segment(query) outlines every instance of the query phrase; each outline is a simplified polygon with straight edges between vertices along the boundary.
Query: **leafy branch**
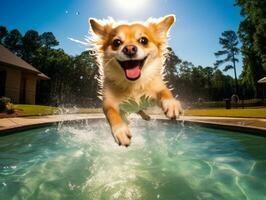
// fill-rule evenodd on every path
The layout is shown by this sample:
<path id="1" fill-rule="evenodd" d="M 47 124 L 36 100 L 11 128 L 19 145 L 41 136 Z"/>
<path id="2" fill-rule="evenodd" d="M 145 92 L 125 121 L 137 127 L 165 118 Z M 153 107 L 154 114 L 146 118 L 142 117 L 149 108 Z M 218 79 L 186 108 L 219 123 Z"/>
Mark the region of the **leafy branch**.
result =
<path id="1" fill-rule="evenodd" d="M 141 96 L 138 102 L 133 98 L 129 98 L 129 99 L 123 102 L 119 105 L 119 109 L 124 112 L 129 113 L 133 113 L 140 112 L 138 111 L 148 108 L 146 107 L 151 107 L 155 105 L 155 99 L 154 101 L 151 97 L 144 95 L 142 96 Z"/>

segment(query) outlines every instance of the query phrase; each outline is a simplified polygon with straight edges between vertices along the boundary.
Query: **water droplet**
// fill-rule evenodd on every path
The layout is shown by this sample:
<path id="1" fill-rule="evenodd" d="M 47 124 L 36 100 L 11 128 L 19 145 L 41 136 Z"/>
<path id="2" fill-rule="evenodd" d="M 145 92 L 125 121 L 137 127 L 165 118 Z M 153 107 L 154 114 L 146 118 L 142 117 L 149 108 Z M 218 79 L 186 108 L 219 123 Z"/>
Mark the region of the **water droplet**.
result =
<path id="1" fill-rule="evenodd" d="M 32 147 L 32 144 L 28 144 L 28 147 Z"/>
<path id="2" fill-rule="evenodd" d="M 68 186 L 70 190 L 74 190 L 76 186 L 70 182 L 69 181 Z"/>
<path id="3" fill-rule="evenodd" d="M 68 14 L 70 12 L 67 10 L 66 9 L 65 14 Z"/>
<path id="4" fill-rule="evenodd" d="M 83 78 L 83 76 L 80 76 L 81 81 Z"/>
<path id="5" fill-rule="evenodd" d="M 2 183 L 4 187 L 7 185 L 4 181 L 3 183 Z"/>
<path id="6" fill-rule="evenodd" d="M 76 10 L 75 15 L 80 15 L 80 13 L 81 12 L 77 11 Z"/>
<path id="7" fill-rule="evenodd" d="M 160 194 L 157 194 L 157 199 L 161 198 L 160 197 Z"/>

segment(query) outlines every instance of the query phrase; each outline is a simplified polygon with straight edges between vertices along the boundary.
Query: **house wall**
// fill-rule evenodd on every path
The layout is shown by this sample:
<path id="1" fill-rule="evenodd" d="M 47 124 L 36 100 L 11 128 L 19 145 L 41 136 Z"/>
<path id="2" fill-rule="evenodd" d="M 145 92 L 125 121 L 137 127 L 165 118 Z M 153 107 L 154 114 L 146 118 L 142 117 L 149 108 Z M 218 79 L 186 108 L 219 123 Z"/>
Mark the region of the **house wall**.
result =
<path id="1" fill-rule="evenodd" d="M 36 88 L 37 79 L 37 75 L 29 73 L 16 69 L 14 69 L 8 66 L 0 66 L 0 70 L 6 70 L 6 74 L 5 95 L 3 96 L 9 97 L 13 103 L 35 104 Z M 19 100 L 21 100 L 21 95 L 22 90 L 21 86 L 22 77 L 26 78 L 25 79 L 25 94 L 23 102 Z"/>
<path id="2" fill-rule="evenodd" d="M 26 74 L 25 95 L 25 103 L 28 104 L 35 104 L 36 91 L 37 77 L 38 76 L 34 75 L 28 74 L 27 76 Z"/>
<path id="3" fill-rule="evenodd" d="M 11 98 L 12 102 L 15 103 L 19 103 L 20 92 L 20 88 L 21 72 L 20 70 L 13 69 L 5 67 L 0 67 L 3 68 L 6 70 L 6 77 L 5 92 L 5 96 Z"/>
<path id="4" fill-rule="evenodd" d="M 0 97 L 3 96 L 4 96 L 5 92 L 6 78 L 6 70 L 4 70 L 0 68 Z"/>

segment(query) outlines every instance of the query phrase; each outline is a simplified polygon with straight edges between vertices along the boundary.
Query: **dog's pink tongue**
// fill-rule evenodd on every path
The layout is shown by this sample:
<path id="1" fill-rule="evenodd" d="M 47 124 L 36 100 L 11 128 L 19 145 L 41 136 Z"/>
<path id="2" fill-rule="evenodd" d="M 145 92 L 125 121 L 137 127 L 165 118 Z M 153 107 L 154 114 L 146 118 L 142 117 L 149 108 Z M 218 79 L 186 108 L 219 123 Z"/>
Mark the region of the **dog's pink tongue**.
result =
<path id="1" fill-rule="evenodd" d="M 132 78 L 133 79 L 139 77 L 141 72 L 140 67 L 138 64 L 136 67 L 128 69 L 126 69 L 126 74 L 128 78 Z"/>

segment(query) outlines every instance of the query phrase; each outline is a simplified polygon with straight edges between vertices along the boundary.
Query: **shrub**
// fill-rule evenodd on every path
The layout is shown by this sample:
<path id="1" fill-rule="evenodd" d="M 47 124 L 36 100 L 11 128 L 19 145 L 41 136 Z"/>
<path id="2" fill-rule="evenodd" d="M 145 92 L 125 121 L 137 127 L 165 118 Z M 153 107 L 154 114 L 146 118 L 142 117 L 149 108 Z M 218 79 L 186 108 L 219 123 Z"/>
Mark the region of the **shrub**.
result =
<path id="1" fill-rule="evenodd" d="M 8 102 L 6 105 L 6 112 L 7 114 L 11 114 L 14 113 L 15 109 L 14 110 L 14 105 L 12 103 Z"/>
<path id="2" fill-rule="evenodd" d="M 1 97 L 0 100 L 0 112 L 5 112 L 9 114 L 15 113 L 14 112 L 14 107 L 12 103 L 11 104 L 11 99 L 7 97 Z"/>
<path id="3" fill-rule="evenodd" d="M 0 112 L 2 112 L 6 110 L 6 105 L 11 102 L 10 98 L 6 97 L 1 97 L 0 100 Z"/>

